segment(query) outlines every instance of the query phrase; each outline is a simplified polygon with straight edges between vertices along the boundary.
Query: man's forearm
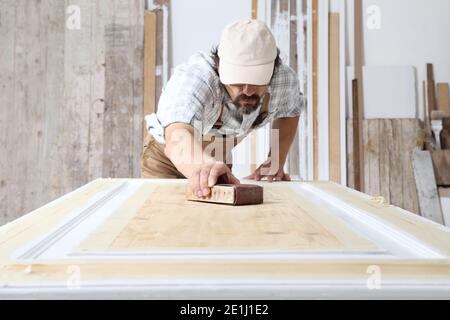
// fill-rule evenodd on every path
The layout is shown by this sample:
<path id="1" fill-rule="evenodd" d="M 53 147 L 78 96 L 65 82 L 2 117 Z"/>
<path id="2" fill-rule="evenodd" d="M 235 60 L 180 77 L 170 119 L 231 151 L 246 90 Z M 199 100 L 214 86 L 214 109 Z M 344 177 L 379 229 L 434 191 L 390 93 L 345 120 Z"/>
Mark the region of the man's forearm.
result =
<path id="1" fill-rule="evenodd" d="M 201 139 L 196 139 L 196 135 L 194 135 L 194 128 L 187 124 L 179 123 L 175 123 L 168 126 L 165 131 L 166 142 L 165 153 L 175 166 L 189 181 L 190 186 L 193 193 L 200 197 L 208 196 L 211 192 L 211 188 L 220 181 L 227 184 L 240 184 L 239 180 L 233 175 L 229 167 L 222 161 L 218 161 L 212 156 L 207 153 L 207 148 L 203 150 L 203 143 Z"/>
<path id="2" fill-rule="evenodd" d="M 175 166 L 184 176 L 188 178 L 192 176 L 192 173 L 204 164 L 211 164 L 216 162 L 214 158 L 208 155 L 203 153 L 202 145 L 201 141 L 195 140 L 193 127 L 186 124 L 177 123 L 169 126 L 165 131 L 166 143 L 165 153 Z"/>
<path id="3" fill-rule="evenodd" d="M 279 130 L 278 144 L 279 146 L 278 150 L 279 158 L 279 166 L 283 167 L 286 161 L 290 148 L 295 136 L 298 127 L 299 117 L 294 117 L 292 118 L 283 118 L 275 119 L 272 124 L 272 129 Z M 271 156 L 277 156 L 273 154 L 273 147 L 271 147 Z"/>

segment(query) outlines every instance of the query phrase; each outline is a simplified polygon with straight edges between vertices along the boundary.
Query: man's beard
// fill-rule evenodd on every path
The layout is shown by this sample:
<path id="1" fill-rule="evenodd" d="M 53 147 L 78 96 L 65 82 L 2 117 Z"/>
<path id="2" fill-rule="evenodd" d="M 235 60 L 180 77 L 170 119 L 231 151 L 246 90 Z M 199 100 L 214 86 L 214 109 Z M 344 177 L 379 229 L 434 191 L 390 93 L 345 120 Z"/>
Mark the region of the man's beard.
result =
<path id="1" fill-rule="evenodd" d="M 257 95 L 255 94 L 251 96 L 246 96 L 245 94 L 241 94 L 233 100 L 234 105 L 237 107 L 239 113 L 248 115 L 249 114 L 255 111 L 258 107 L 260 103 L 260 99 L 262 99 Z"/>

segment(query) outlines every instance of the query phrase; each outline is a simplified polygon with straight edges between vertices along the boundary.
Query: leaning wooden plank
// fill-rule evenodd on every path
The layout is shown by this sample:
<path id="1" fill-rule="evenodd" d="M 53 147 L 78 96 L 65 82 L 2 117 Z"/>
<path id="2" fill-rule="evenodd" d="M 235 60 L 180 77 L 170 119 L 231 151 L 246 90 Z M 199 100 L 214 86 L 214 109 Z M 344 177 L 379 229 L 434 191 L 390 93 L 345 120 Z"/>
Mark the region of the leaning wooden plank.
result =
<path id="1" fill-rule="evenodd" d="M 352 83 L 353 103 L 353 150 L 354 148 L 353 159 L 354 174 L 355 178 L 354 179 L 355 189 L 359 191 L 363 192 L 364 188 L 364 173 L 363 136 L 363 124 L 362 120 L 359 106 L 358 89 L 358 80 L 354 79 Z"/>
<path id="2" fill-rule="evenodd" d="M 354 46 L 355 54 L 355 77 L 358 81 L 358 107 L 361 111 L 361 118 L 363 118 L 364 103 L 363 86 L 364 82 L 363 77 L 363 47 L 363 15 L 362 0 L 354 0 L 354 32 L 355 42 Z"/>
<path id="3" fill-rule="evenodd" d="M 433 150 L 434 148 L 434 141 L 431 129 L 430 114 L 428 103 L 427 88 L 426 81 L 422 81 L 423 99 L 423 110 L 424 116 L 423 135 L 422 140 L 420 143 L 419 147 L 423 144 L 426 150 Z"/>
<path id="4" fill-rule="evenodd" d="M 420 130 L 418 119 L 402 119 L 401 124 L 402 128 L 401 132 L 402 134 L 399 152 L 401 159 L 403 190 L 403 208 L 408 211 L 419 214 L 419 208 L 414 178 L 412 163 L 412 153 L 417 146 L 418 148 L 418 138 Z"/>
<path id="5" fill-rule="evenodd" d="M 438 98 L 438 102 L 439 110 L 443 112 L 443 116 L 447 118 L 450 118 L 450 110 L 449 89 L 449 84 L 447 83 L 439 83 L 437 84 Z"/>
<path id="6" fill-rule="evenodd" d="M 142 0 L 135 0 L 129 4 L 131 17 L 130 30 L 134 31 L 130 35 L 132 46 L 129 50 L 130 59 L 132 60 L 130 80 L 133 89 L 132 91 L 131 110 L 132 120 L 129 125 L 129 132 L 130 138 L 128 160 L 129 158 L 129 174 L 125 177 L 141 177 L 140 161 L 142 149 L 142 144 L 143 138 L 141 137 L 142 131 L 144 100 L 144 86 L 143 88 L 144 77 L 144 16 L 146 1 Z"/>
<path id="7" fill-rule="evenodd" d="M 450 188 L 439 188 L 439 193 L 444 219 L 445 225 L 450 228 Z"/>
<path id="8" fill-rule="evenodd" d="M 443 126 L 444 124 L 443 129 L 441 133 L 441 144 L 442 150 L 450 150 L 450 119 L 444 119 Z"/>
<path id="9" fill-rule="evenodd" d="M 389 120 L 392 124 L 392 136 L 393 138 L 390 142 L 389 158 L 390 160 L 390 185 L 391 203 L 399 207 L 404 207 L 403 199 L 402 166 L 401 155 L 402 132 L 401 119 L 393 119 Z"/>
<path id="10" fill-rule="evenodd" d="M 156 63 L 156 19 L 157 17 L 155 12 L 150 11 L 146 11 L 144 21 L 145 26 L 144 35 L 144 113 L 144 117 L 149 114 L 156 112 Z M 143 131 L 143 138 L 145 139 L 147 132 L 145 121 L 144 120 Z"/>
<path id="11" fill-rule="evenodd" d="M 356 121 L 356 125 L 359 127 L 358 131 L 362 133 L 362 122 L 364 118 L 364 91 L 363 86 L 364 82 L 363 73 L 363 63 L 364 65 L 363 56 L 363 9 L 362 0 L 354 0 L 354 14 L 355 42 L 354 46 L 355 52 L 355 76 L 356 80 L 355 87 L 357 93 L 355 97 L 357 102 L 352 109 L 354 110 L 353 117 Z M 356 142 L 355 147 L 360 150 L 357 153 L 359 164 L 355 164 L 355 170 L 359 166 L 361 171 L 364 162 L 364 155 L 362 149 L 363 147 L 362 136 L 354 131 L 354 137 Z M 357 190 L 364 192 L 364 173 L 360 171 L 356 185 Z M 358 169 L 354 171 L 358 176 Z"/>
<path id="12" fill-rule="evenodd" d="M 436 150 L 431 152 L 436 180 L 438 186 L 446 187 L 450 187 L 450 150 Z"/>
<path id="13" fill-rule="evenodd" d="M 380 135 L 379 146 L 380 156 L 379 160 L 380 174 L 380 195 L 385 198 L 387 202 L 391 203 L 390 182 L 390 178 L 391 174 L 390 171 L 390 149 L 392 138 L 393 140 L 392 133 L 393 131 L 392 126 L 392 122 L 389 120 L 380 120 Z"/>
<path id="14" fill-rule="evenodd" d="M 438 223 L 443 224 L 443 217 L 437 189 L 436 181 L 434 173 L 431 155 L 429 151 L 421 151 L 417 148 L 413 153 L 413 166 L 421 214 L 423 216 Z"/>
<path id="15" fill-rule="evenodd" d="M 347 157 L 347 185 L 348 187 L 353 189 L 355 188 L 354 183 L 354 177 L 355 179 L 354 170 L 354 158 L 353 154 L 354 150 L 353 145 L 353 119 L 347 119 L 346 124 L 346 129 L 347 135 L 346 135 Z"/>
<path id="16" fill-rule="evenodd" d="M 251 18 L 253 19 L 257 19 L 258 7 L 258 0 L 251 0 L 252 2 L 252 7 Z"/>
<path id="17" fill-rule="evenodd" d="M 171 0 L 154 0 L 153 2 L 155 6 L 149 9 L 155 9 L 157 18 L 156 19 L 156 105 L 158 104 L 160 96 L 164 87 L 169 79 L 170 75 L 169 46 L 169 15 L 171 4 Z"/>
<path id="18" fill-rule="evenodd" d="M 367 139 L 365 142 L 365 154 L 364 158 L 366 163 L 368 163 L 368 168 L 365 169 L 366 180 L 366 193 L 373 196 L 380 196 L 380 129 L 380 122 L 383 120 L 364 120 L 364 126 L 368 128 L 363 130 L 367 132 Z"/>
<path id="19" fill-rule="evenodd" d="M 428 104 L 428 108 L 430 119 L 431 117 L 431 112 L 437 110 L 436 99 L 435 83 L 434 79 L 433 64 L 428 63 L 430 64 L 427 64 L 427 90 Z"/>
<path id="20" fill-rule="evenodd" d="M 364 120 L 363 119 L 362 128 L 362 132 L 363 150 L 364 156 L 363 158 L 364 160 L 362 168 L 362 173 L 364 176 L 364 187 L 365 193 L 376 196 L 378 196 L 378 195 L 370 193 L 369 191 L 370 187 L 369 188 L 370 182 L 370 171 L 372 170 L 370 166 L 370 161 L 368 152 L 369 134 L 369 125 L 368 121 Z"/>
<path id="21" fill-rule="evenodd" d="M 329 17 L 329 98 L 329 167 L 330 181 L 341 183 L 341 130 L 340 126 L 341 122 L 340 117 L 340 36 L 340 21 L 339 14 L 335 13 L 331 13 Z"/>

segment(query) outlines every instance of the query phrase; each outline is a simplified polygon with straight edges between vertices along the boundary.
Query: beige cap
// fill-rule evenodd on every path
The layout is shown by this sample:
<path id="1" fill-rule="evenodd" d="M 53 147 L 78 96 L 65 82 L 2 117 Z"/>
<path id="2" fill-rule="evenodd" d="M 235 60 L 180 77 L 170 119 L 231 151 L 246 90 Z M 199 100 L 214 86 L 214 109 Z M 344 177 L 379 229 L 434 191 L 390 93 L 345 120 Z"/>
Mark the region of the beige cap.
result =
<path id="1" fill-rule="evenodd" d="M 223 31 L 218 49 L 218 54 L 220 59 L 219 68 L 220 81 L 224 84 L 242 84 L 265 85 L 269 83 L 273 73 L 274 64 L 277 54 L 277 48 L 273 34 L 270 30 L 263 22 L 256 20 L 245 20 L 236 22 L 229 25 Z"/>

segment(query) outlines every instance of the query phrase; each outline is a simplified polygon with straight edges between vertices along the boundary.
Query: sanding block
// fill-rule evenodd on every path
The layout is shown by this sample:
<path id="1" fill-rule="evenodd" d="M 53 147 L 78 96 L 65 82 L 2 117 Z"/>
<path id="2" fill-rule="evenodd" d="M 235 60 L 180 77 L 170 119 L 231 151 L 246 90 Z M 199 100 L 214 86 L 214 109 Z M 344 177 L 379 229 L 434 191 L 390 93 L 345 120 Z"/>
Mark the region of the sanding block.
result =
<path id="1" fill-rule="evenodd" d="M 189 184 L 187 187 L 186 194 L 186 199 L 190 201 L 196 201 L 232 205 L 234 206 L 260 204 L 263 203 L 263 187 L 257 185 L 245 184 L 236 185 L 226 184 L 219 184 L 211 188 L 211 192 L 208 196 L 204 197 L 199 197 L 193 194 L 192 190 Z"/>

